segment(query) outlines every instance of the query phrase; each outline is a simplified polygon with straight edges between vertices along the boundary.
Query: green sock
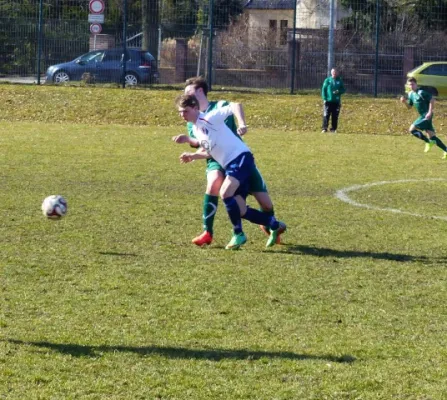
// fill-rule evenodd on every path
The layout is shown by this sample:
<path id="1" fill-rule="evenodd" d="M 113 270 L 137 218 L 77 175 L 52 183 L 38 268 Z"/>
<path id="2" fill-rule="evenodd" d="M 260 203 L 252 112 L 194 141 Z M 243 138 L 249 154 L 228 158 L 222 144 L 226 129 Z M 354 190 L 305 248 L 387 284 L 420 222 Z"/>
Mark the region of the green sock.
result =
<path id="1" fill-rule="evenodd" d="M 436 136 L 432 136 L 430 139 L 431 141 L 435 141 L 436 145 L 444 151 L 447 151 L 446 145 Z"/>
<path id="2" fill-rule="evenodd" d="M 212 236 L 213 230 L 214 218 L 217 210 L 218 202 L 218 196 L 216 196 L 205 194 L 203 202 L 203 217 L 202 215 L 203 222 L 203 226 L 204 230 L 208 231 Z"/>
<path id="3" fill-rule="evenodd" d="M 417 138 L 422 140 L 427 143 L 429 143 L 430 140 L 421 132 L 417 130 L 413 130 L 412 132 L 411 130 L 411 134 Z"/>
<path id="4" fill-rule="evenodd" d="M 271 217 L 274 216 L 274 211 L 272 207 L 272 210 L 268 211 L 263 211 L 265 210 L 260 209 L 260 211 L 267 215 Z M 264 226 L 265 229 L 269 232 L 270 232 L 270 228 L 268 226 Z"/>

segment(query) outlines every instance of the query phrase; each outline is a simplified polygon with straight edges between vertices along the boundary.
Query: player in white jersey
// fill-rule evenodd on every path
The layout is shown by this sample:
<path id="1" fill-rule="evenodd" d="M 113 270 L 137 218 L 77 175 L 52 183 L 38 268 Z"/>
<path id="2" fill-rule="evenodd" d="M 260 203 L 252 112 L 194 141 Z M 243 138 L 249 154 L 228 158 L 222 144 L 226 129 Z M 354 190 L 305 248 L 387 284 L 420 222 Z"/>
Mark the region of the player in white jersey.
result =
<path id="1" fill-rule="evenodd" d="M 199 142 L 200 148 L 196 153 L 183 153 L 180 157 L 181 163 L 187 163 L 198 159 L 213 158 L 224 168 L 226 176 L 220 190 L 220 195 L 226 207 L 231 222 L 233 226 L 233 236 L 225 249 L 238 249 L 247 241 L 242 229 L 241 217 L 255 224 L 269 226 L 270 232 L 266 247 L 273 246 L 276 242 L 278 234 L 279 223 L 276 219 L 246 205 L 245 199 L 248 193 L 249 185 L 249 178 L 255 167 L 253 155 L 247 145 L 238 138 L 234 134 L 226 125 L 224 121 L 230 115 L 240 116 L 242 109 L 240 103 L 231 103 L 227 106 L 212 111 L 207 114 L 200 112 L 198 99 L 192 95 L 182 95 L 176 101 L 179 113 L 184 120 L 193 124 L 194 135 Z"/>
<path id="2" fill-rule="evenodd" d="M 219 191 L 225 177 L 225 173 L 223 167 L 215 160 L 211 158 L 206 160 L 206 187 L 202 205 L 203 205 L 202 212 L 203 232 L 192 239 L 192 243 L 198 246 L 203 246 L 211 244 L 213 240 L 214 230 L 214 220 L 218 207 Z M 209 101 L 207 96 L 208 92 L 208 85 L 205 79 L 201 77 L 193 77 L 186 80 L 184 93 L 190 95 L 194 95 L 199 102 L 200 110 L 206 113 L 229 104 L 227 101 Z M 256 200 L 259 204 L 261 211 L 271 216 L 275 215 L 273 204 L 266 185 L 263 178 L 257 168 L 250 178 L 250 193 Z M 242 118 L 236 121 L 233 115 L 229 116 L 225 121 L 226 125 L 232 130 L 234 134 L 240 137 L 247 133 L 247 127 L 243 113 Z M 186 143 L 198 149 L 199 145 L 193 134 L 192 123 L 187 124 L 188 135 L 181 134 L 173 137 L 174 143 Z M 285 224 L 280 224 L 279 233 L 285 232 L 286 228 Z M 261 230 L 269 236 L 269 232 L 268 227 L 260 226 Z M 280 236 L 278 234 L 277 243 L 280 243 Z"/>

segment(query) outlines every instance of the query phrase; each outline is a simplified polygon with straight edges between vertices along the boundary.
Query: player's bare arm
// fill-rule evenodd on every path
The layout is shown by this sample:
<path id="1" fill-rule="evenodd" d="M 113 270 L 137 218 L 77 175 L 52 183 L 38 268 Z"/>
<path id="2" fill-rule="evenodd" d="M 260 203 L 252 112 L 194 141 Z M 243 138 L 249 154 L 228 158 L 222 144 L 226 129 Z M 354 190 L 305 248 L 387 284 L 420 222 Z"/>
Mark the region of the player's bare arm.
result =
<path id="1" fill-rule="evenodd" d="M 198 140 L 192 138 L 187 135 L 182 134 L 172 137 L 172 140 L 176 143 L 181 144 L 188 143 L 191 147 L 195 147 L 195 148 L 199 147 L 199 143 Z"/>
<path id="2" fill-rule="evenodd" d="M 198 151 L 194 153 L 188 152 L 182 153 L 179 158 L 181 163 L 188 163 L 197 160 L 210 158 L 210 155 L 205 150 L 201 149 L 198 150 Z"/>
<path id="3" fill-rule="evenodd" d="M 400 99 L 400 100 L 409 110 L 411 107 L 411 105 L 409 105 L 406 97 L 405 96 L 401 96 Z"/>
<path id="4" fill-rule="evenodd" d="M 431 119 L 433 115 L 434 103 L 435 100 L 432 98 L 429 104 L 429 106 L 427 114 L 425 115 L 425 119 L 429 120 L 430 119 Z"/>
<path id="5" fill-rule="evenodd" d="M 247 133 L 247 127 L 245 121 L 245 115 L 242 104 L 240 103 L 231 102 L 230 105 L 231 110 L 237 121 L 238 125 L 237 133 L 241 136 L 242 136 Z"/>

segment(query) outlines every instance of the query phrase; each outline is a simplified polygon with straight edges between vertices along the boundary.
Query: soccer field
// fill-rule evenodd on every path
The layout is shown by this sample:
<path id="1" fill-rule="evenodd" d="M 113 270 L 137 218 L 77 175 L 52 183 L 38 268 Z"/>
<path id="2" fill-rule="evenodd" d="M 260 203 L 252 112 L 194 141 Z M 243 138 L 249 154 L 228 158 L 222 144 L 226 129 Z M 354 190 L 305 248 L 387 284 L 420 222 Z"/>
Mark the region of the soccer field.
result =
<path id="1" fill-rule="evenodd" d="M 424 155 L 422 142 L 408 136 L 336 135 L 252 128 L 246 139 L 266 180 L 274 202 L 277 216 L 289 225 L 282 244 L 265 250 L 266 236 L 255 226 L 245 223 L 248 242 L 239 252 L 224 251 L 232 230 L 221 202 L 217 213 L 215 240 L 209 248 L 195 248 L 189 242 L 201 229 L 202 196 L 205 186 L 204 162 L 180 165 L 178 155 L 189 148 L 171 143 L 170 138 L 181 131 L 180 126 L 166 127 L 61 123 L 3 122 L 0 127 L 0 236 L 0 399 L 387 399 L 442 399 L 447 391 L 445 370 L 447 355 L 446 271 L 447 259 L 447 165 L 437 147 Z M 39 209 L 44 196 L 61 193 L 68 200 L 69 214 L 59 221 L 46 220 Z"/>

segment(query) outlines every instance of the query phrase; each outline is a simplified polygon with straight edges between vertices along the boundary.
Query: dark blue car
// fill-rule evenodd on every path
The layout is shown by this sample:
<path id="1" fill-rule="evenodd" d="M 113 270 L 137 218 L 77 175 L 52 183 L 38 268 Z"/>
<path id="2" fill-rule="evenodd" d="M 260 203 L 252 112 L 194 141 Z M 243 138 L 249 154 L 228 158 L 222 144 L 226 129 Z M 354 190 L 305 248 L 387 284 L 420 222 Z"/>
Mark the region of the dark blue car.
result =
<path id="1" fill-rule="evenodd" d="M 51 66 L 47 69 L 46 76 L 47 82 L 60 83 L 82 80 L 89 76 L 90 80 L 97 83 L 104 82 L 121 82 L 121 78 L 123 69 L 123 60 L 126 60 L 126 72 L 124 77 L 126 85 L 148 84 L 157 82 L 159 75 L 156 60 L 149 52 L 134 48 L 126 48 L 126 58 L 121 47 L 113 49 L 109 49 L 92 51 L 81 56 L 72 61 Z"/>

